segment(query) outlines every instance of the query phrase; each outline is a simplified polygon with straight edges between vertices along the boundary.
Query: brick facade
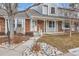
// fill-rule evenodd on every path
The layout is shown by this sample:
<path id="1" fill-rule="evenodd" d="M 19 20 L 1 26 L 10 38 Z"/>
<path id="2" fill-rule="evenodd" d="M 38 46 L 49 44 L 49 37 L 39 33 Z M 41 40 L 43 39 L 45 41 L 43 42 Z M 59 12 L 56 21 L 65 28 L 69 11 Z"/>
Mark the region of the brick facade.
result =
<path id="1" fill-rule="evenodd" d="M 5 19 L 1 17 L 0 18 L 0 32 L 5 32 Z"/>
<path id="2" fill-rule="evenodd" d="M 30 19 L 26 19 L 25 22 L 25 32 L 30 32 Z"/>

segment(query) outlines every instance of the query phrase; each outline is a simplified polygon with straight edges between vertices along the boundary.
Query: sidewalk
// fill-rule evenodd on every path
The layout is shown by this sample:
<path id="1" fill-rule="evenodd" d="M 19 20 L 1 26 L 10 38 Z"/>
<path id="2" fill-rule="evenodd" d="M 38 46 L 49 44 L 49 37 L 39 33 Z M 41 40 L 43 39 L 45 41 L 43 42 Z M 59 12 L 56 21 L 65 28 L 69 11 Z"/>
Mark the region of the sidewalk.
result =
<path id="1" fill-rule="evenodd" d="M 29 38 L 31 39 L 25 42 L 21 45 L 20 45 L 17 47 L 13 49 L 5 48 L 0 48 L 0 56 L 21 56 L 23 51 L 24 50 L 28 47 L 31 48 L 35 43 L 38 39 L 40 37 L 34 37 L 36 38 L 32 37 L 34 38 Z"/>

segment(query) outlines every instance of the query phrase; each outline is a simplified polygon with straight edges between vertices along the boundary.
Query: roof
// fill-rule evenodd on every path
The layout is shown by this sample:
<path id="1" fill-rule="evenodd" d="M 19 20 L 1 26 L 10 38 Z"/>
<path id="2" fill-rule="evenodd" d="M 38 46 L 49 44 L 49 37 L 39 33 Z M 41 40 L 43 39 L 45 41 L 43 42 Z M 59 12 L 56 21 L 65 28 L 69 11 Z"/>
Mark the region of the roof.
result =
<path id="1" fill-rule="evenodd" d="M 58 7 L 58 9 L 62 9 L 72 11 L 79 12 L 79 9 L 75 8 L 64 8 Z"/>
<path id="2" fill-rule="evenodd" d="M 29 10 L 25 12 L 28 14 L 32 13 L 31 14 L 31 15 L 35 16 L 38 15 L 36 16 L 41 16 L 43 14 L 41 14 L 37 11 L 33 9 L 29 9 Z"/>
<path id="3" fill-rule="evenodd" d="M 58 7 L 58 9 L 68 10 L 71 11 L 75 11 L 75 10 L 67 8 L 64 8 Z"/>
<path id="4" fill-rule="evenodd" d="M 79 19 L 79 18 L 73 18 L 69 17 L 65 16 L 67 17 L 63 16 L 59 16 L 49 15 L 44 15 L 33 9 L 30 9 L 25 13 L 30 14 L 30 12 L 32 16 L 33 16 L 46 17 L 56 18 L 69 19 Z"/>
<path id="5" fill-rule="evenodd" d="M 19 18 L 23 18 L 24 17 L 25 18 L 29 16 L 24 12 L 22 12 L 15 15 L 15 17 Z"/>

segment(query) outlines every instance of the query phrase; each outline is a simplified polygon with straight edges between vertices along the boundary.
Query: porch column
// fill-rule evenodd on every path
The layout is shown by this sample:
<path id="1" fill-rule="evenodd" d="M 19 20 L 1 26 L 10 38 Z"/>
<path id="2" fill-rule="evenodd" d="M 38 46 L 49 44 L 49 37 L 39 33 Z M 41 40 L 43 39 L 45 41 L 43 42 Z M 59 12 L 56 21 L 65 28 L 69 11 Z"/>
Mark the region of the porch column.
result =
<path id="1" fill-rule="evenodd" d="M 15 19 L 15 26 L 14 31 L 16 31 L 17 27 L 17 19 Z"/>
<path id="2" fill-rule="evenodd" d="M 22 18 L 22 32 L 24 35 L 24 18 Z"/>
<path id="3" fill-rule="evenodd" d="M 47 18 L 46 20 L 46 33 L 47 31 Z"/>
<path id="4" fill-rule="evenodd" d="M 30 20 L 30 31 L 33 31 L 32 26 L 32 17 Z"/>
<path id="5" fill-rule="evenodd" d="M 65 24 L 65 20 L 63 20 L 62 23 L 62 29 L 64 33 L 65 31 L 65 26 L 64 28 Z"/>
<path id="6" fill-rule="evenodd" d="M 24 35 L 25 33 L 25 18 L 23 23 L 24 27 Z"/>
<path id="7" fill-rule="evenodd" d="M 57 25 L 56 21 L 54 21 L 55 23 L 54 31 L 56 32 L 57 30 Z"/>
<path id="8" fill-rule="evenodd" d="M 30 18 L 30 31 L 34 31 L 32 29 L 32 17 L 31 16 L 33 15 L 29 14 L 28 15 Z"/>
<path id="9" fill-rule="evenodd" d="M 45 19 L 44 20 L 44 34 L 46 32 L 46 28 Z"/>
<path id="10" fill-rule="evenodd" d="M 58 21 L 56 21 L 56 32 L 58 32 Z"/>
<path id="11" fill-rule="evenodd" d="M 70 21 L 70 38 L 72 35 L 72 28 L 71 23 L 72 25 L 71 18 Z"/>
<path id="12" fill-rule="evenodd" d="M 8 31 L 7 28 L 8 24 L 7 26 L 8 19 L 5 19 L 5 33 L 6 35 Z"/>

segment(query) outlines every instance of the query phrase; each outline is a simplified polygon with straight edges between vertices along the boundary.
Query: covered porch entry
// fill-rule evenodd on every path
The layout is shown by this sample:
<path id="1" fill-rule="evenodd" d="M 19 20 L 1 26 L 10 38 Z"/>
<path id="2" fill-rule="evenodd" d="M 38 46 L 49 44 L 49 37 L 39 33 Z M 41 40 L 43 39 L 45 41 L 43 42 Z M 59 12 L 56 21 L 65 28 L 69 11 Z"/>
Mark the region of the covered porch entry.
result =
<path id="1" fill-rule="evenodd" d="M 33 18 L 33 15 L 31 20 L 33 20 L 29 23 L 33 24 L 31 26 L 31 31 L 36 32 L 36 31 L 43 34 L 48 34 L 52 33 L 50 34 L 56 33 L 63 32 L 62 25 L 63 24 L 62 21 L 56 20 L 58 19 L 50 18 L 44 17 L 46 18 L 40 17 L 36 17 L 34 16 Z"/>
<path id="2" fill-rule="evenodd" d="M 32 23 L 31 21 L 32 25 L 31 28 L 33 32 L 36 31 L 40 32 L 41 33 L 42 32 L 44 34 L 50 34 L 59 33 L 63 33 L 70 32 L 70 28 L 72 32 L 79 32 L 79 20 L 68 18 L 69 19 L 62 18 L 58 18 L 48 17 L 44 17 L 40 16 L 42 17 L 36 16 L 32 16 Z M 71 23 L 70 21 L 71 19 Z"/>

